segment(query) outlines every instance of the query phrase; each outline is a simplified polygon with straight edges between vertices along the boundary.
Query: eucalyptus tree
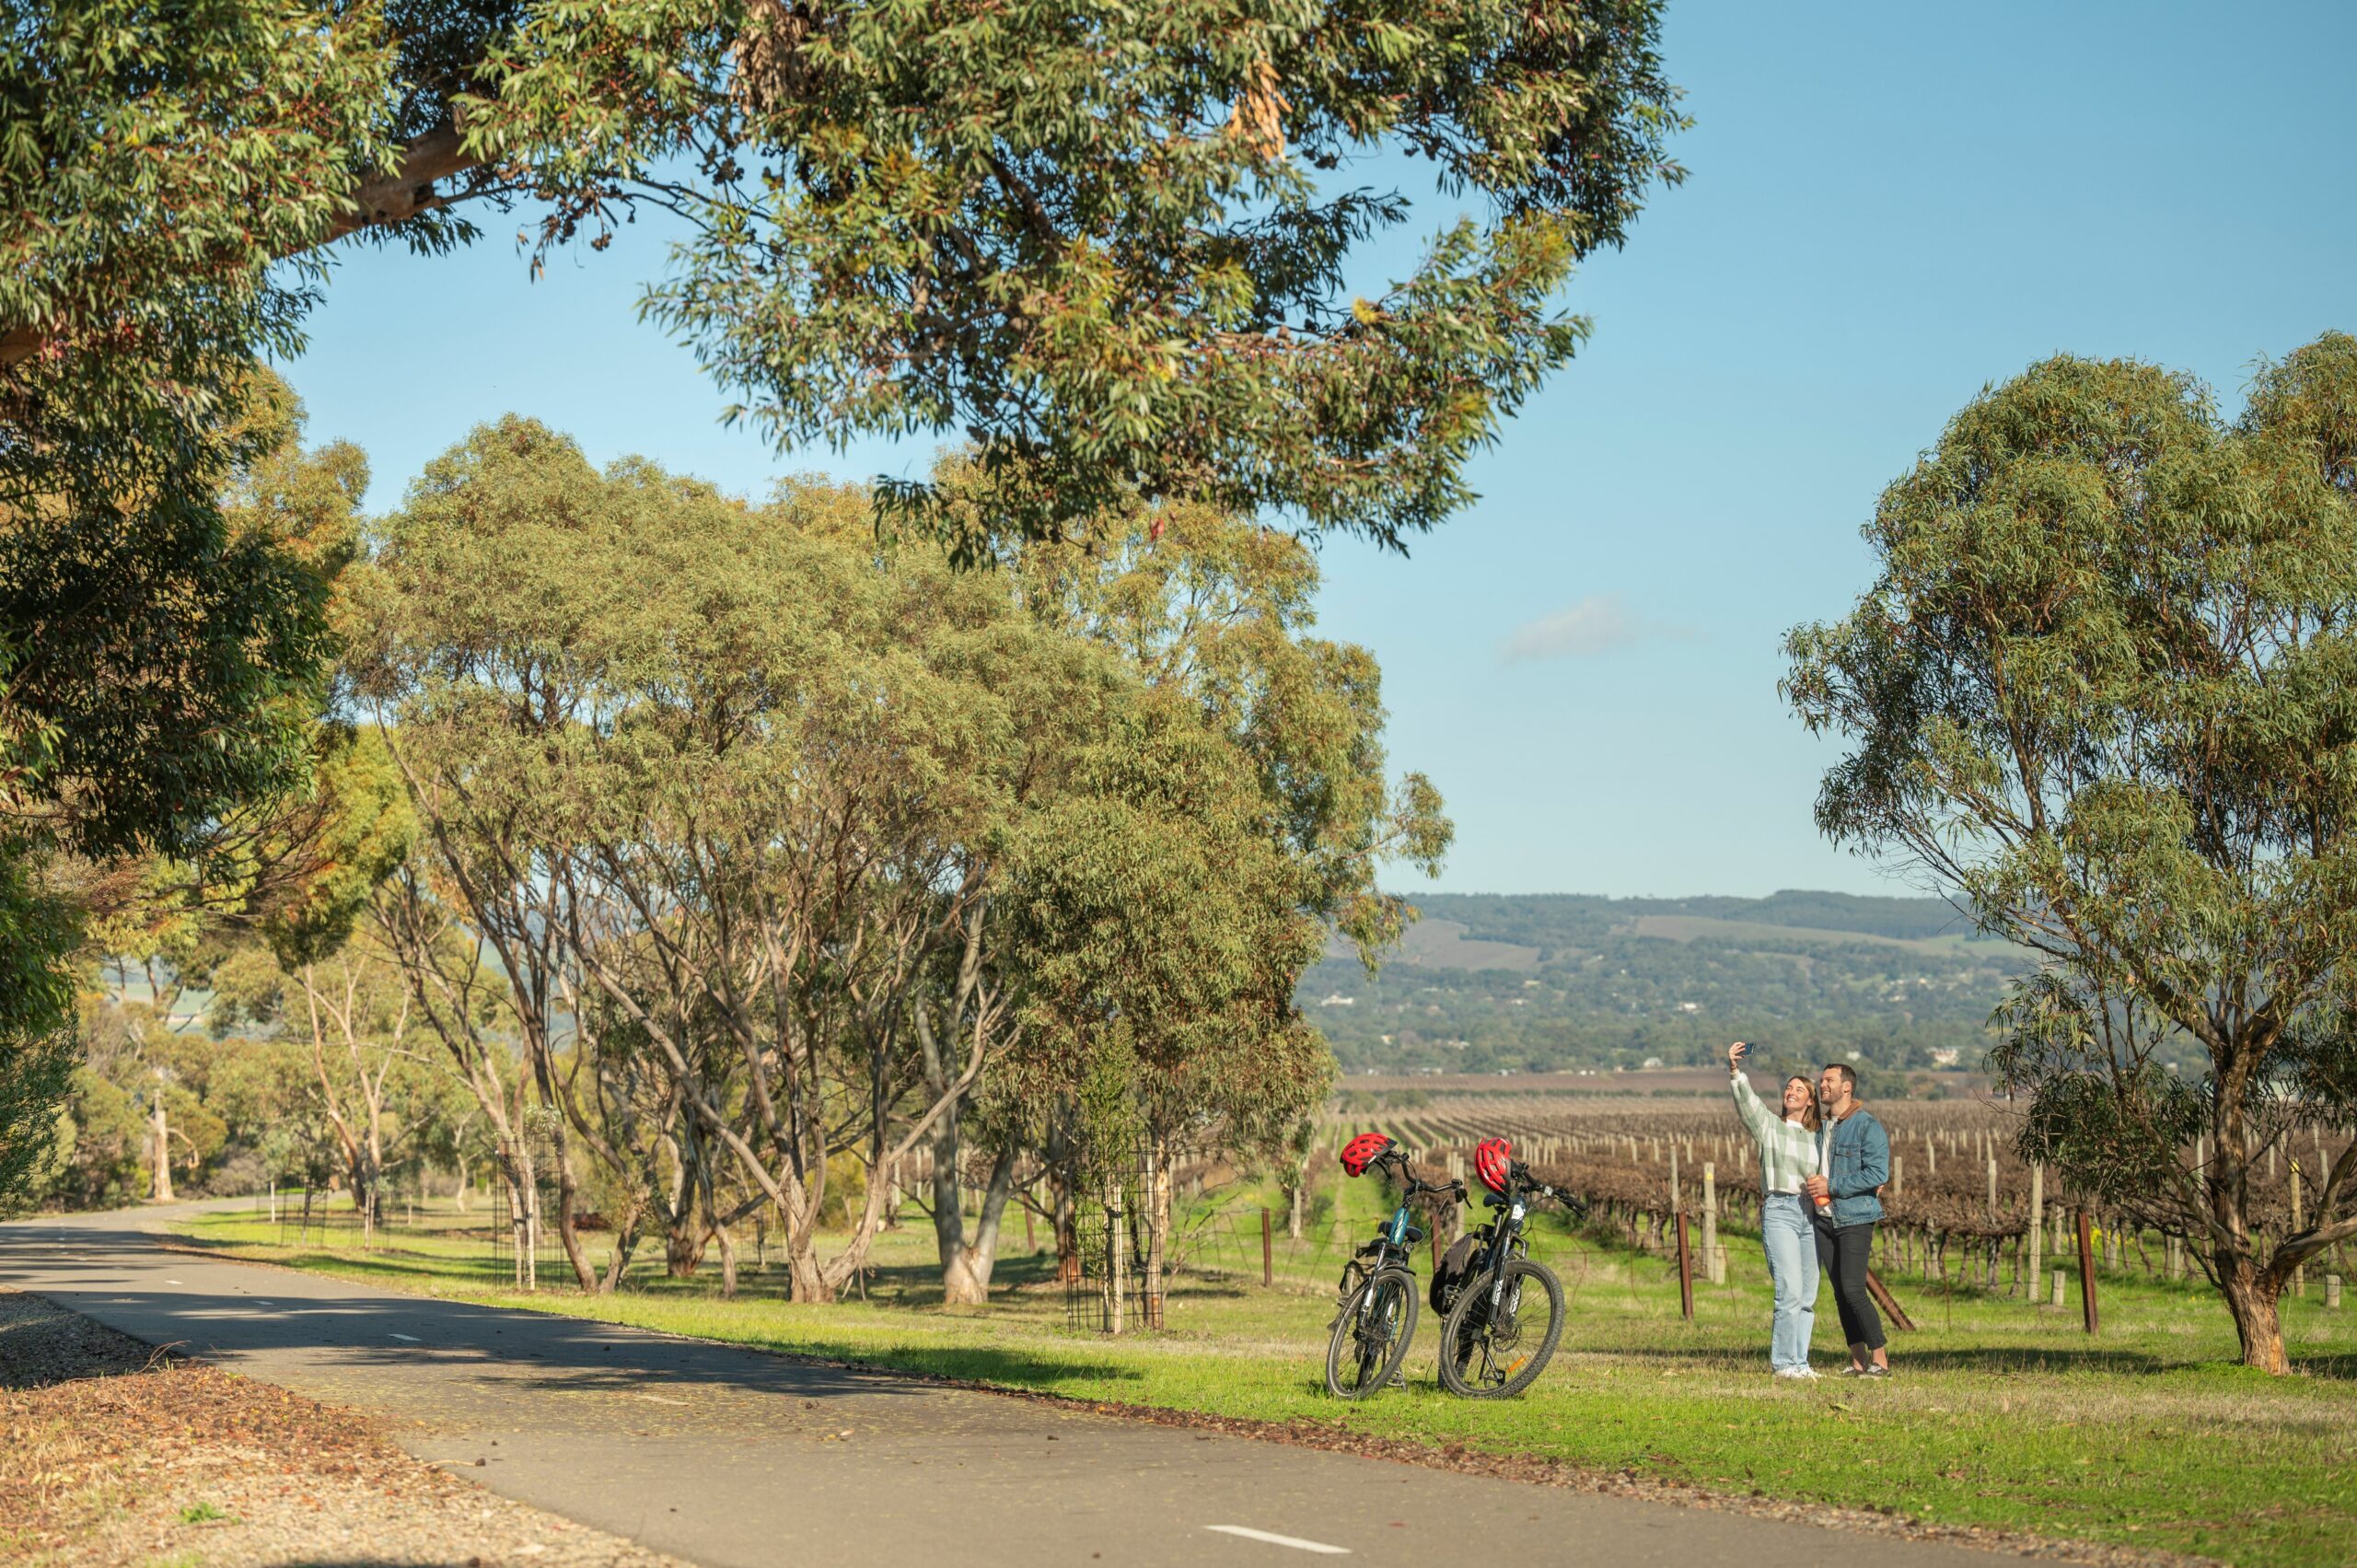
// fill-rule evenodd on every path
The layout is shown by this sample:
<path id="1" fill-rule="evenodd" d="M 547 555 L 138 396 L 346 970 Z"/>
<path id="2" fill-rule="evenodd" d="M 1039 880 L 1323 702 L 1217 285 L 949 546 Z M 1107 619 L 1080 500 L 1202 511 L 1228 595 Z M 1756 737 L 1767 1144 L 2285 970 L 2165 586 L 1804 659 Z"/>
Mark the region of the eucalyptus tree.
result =
<path id="1" fill-rule="evenodd" d="M 366 1238 L 380 1221 L 385 1186 L 396 1167 L 415 1159 L 426 1146 L 451 1141 L 443 1126 L 462 1113 L 451 1098 L 461 1087 L 450 1074 L 434 1069 L 425 1025 L 401 964 L 374 923 L 365 923 L 332 944 L 307 947 L 256 943 L 242 947 L 215 971 L 214 1027 L 261 1026 L 301 1050 L 307 1071 L 305 1086 L 350 1188 Z"/>
<path id="2" fill-rule="evenodd" d="M 447 1070 L 479 1111 L 516 1235 L 518 1283 L 536 1287 L 538 1240 L 545 1234 L 541 1201 L 540 1134 L 552 1126 L 547 1097 L 563 1084 L 535 997 L 545 970 L 532 972 L 519 987 L 502 966 L 501 946 L 482 934 L 488 918 L 512 912 L 503 904 L 477 910 L 470 903 L 469 889 L 484 886 L 481 878 L 454 874 L 446 859 L 449 841 L 430 811 L 420 811 L 421 840 L 413 852 L 377 889 L 366 916 L 376 936 L 400 967 L 425 1027 L 440 1043 Z M 595 1289 L 598 1278 L 572 1222 L 576 1184 L 560 1146 L 560 1241 L 583 1289 Z"/>
<path id="3" fill-rule="evenodd" d="M 860 0 L 397 0 L 384 6 L 222 0 L 194 27 L 178 7 L 133 0 L 14 0 L 0 29 L 0 90 L 23 131 L 0 156 L 0 407 L 43 403 L 90 428 L 178 412 L 162 386 L 202 388 L 214 366 L 291 344 L 325 271 L 319 248 L 353 235 L 432 251 L 475 237 L 471 215 L 524 204 L 545 249 L 578 238 L 597 249 L 644 207 L 675 214 L 685 240 L 646 303 L 784 445 L 863 432 L 955 434 L 976 444 L 1004 517 L 1045 531 L 1132 494 L 1198 494 L 1390 537 L 1436 522 L 1463 498 L 1462 463 L 1585 333 L 1550 298 L 1580 256 L 1623 241 L 1651 185 L 1680 177 L 1665 146 L 1681 123 L 1657 55 L 1659 0 L 1295 0 L 1281 5 L 880 6 Z M 1341 174 L 1375 157 L 1403 155 L 1425 165 L 1447 204 L 1413 271 L 1372 299 L 1351 296 L 1367 248 L 1412 219 L 1416 203 Z"/>
<path id="4" fill-rule="evenodd" d="M 2347 1126 L 2357 1108 L 2357 340 L 2335 332 L 2260 370 L 2240 419 L 2229 423 L 2190 378 L 2142 364 L 2054 358 L 1983 394 L 1953 418 L 1936 447 L 1886 492 L 1867 529 L 1878 576 L 1845 621 L 1794 631 L 1786 691 L 1810 729 L 1848 738 L 1855 750 L 1825 778 L 1817 818 L 1828 835 L 1867 850 L 1897 853 L 2038 961 L 2001 1011 L 1992 1067 L 2031 1094 L 2023 1153 L 2061 1164 L 2074 1191 L 2188 1238 L 2233 1314 L 2247 1365 L 2287 1370 L 2277 1301 L 2296 1268 L 2357 1233 L 2357 1152 L 2304 1164 L 2305 1206 L 2260 1176 L 2302 1126 Z"/>
<path id="5" fill-rule="evenodd" d="M 851 1278 L 881 1221 L 888 1169 L 970 1094 L 1010 1021 L 1004 987 L 984 959 L 998 842 L 1028 791 L 1048 786 L 1115 671 L 1103 653 L 1021 615 L 999 578 L 956 572 L 941 550 L 915 545 L 879 558 L 862 495 L 802 485 L 759 509 L 635 460 L 598 474 L 569 443 L 526 421 L 485 427 L 433 466 L 384 528 L 371 571 L 373 629 L 353 668 L 408 777 L 435 877 L 515 985 L 520 1030 L 540 1089 L 585 1154 L 621 1168 L 636 1158 L 609 1137 L 619 1104 L 675 1109 L 677 1147 L 706 1149 L 774 1214 L 796 1298 L 827 1299 Z M 849 1154 L 872 1174 L 844 1244 L 821 1258 L 817 1236 L 834 1157 Z M 602 1085 L 586 1102 L 571 1073 L 615 1074 L 626 1063 L 663 1086 Z"/>
<path id="6" fill-rule="evenodd" d="M 523 205 L 536 256 L 575 240 L 598 250 L 646 208 L 678 219 L 675 266 L 644 298 L 783 447 L 864 435 L 949 435 L 974 444 L 995 523 L 1045 536 L 1132 501 L 1189 495 L 1399 542 L 1465 501 L 1465 463 L 1587 333 L 1553 301 L 1580 258 L 1624 241 L 1651 187 L 1682 177 L 1666 146 L 1683 123 L 1658 56 L 1659 0 L 1291 0 L 1283 5 L 878 6 L 867 0 L 216 1 L 197 13 L 156 0 L 0 0 L 0 810 L 89 854 L 183 853 L 219 814 L 296 785 L 304 728 L 277 699 L 319 677 L 331 655 L 317 586 L 300 562 L 225 526 L 217 492 L 251 455 L 257 365 L 294 356 L 340 240 L 438 251 L 478 236 L 477 217 Z M 0 1105 L 39 1106 L 57 1083 L 55 983 L 14 992 L 37 1010 L 0 1056 Z M 1349 172 L 1407 163 L 1439 192 L 1418 262 L 1365 298 L 1352 286 L 1421 204 Z M 946 512 L 930 487 L 878 484 L 899 526 L 939 529 Z M 0 927 L 13 970 L 44 963 L 45 918 Z"/>
<path id="7" fill-rule="evenodd" d="M 326 717 L 327 677 L 313 664 L 335 610 L 335 585 L 357 541 L 356 505 L 366 482 L 366 459 L 347 443 L 306 447 L 302 405 L 275 376 L 258 371 L 246 378 L 231 463 L 197 507 L 232 575 L 255 571 L 306 630 L 299 645 L 281 645 L 197 575 L 145 583 L 164 602 L 151 606 L 97 594 L 81 608 L 96 619 L 80 633 L 61 627 L 45 645 L 35 683 L 79 683 L 63 727 L 89 756 L 62 750 L 14 778 L 22 790 L 64 790 L 63 803 L 11 797 L 25 807 L 8 840 L 40 866 L 47 892 L 69 903 L 80 942 L 122 1003 L 135 969 L 153 1018 L 144 1036 L 159 1041 L 147 1082 L 135 1087 L 158 1147 L 170 1144 L 171 1057 L 159 1040 L 197 1021 L 178 1006 L 191 987 L 202 987 L 236 940 L 274 921 L 338 926 L 400 844 L 384 814 L 391 786 L 348 728 Z M 150 652 L 169 649 L 174 673 L 158 678 L 80 639 L 122 636 L 112 617 L 137 619 Z M 156 774 L 142 785 L 178 815 L 166 823 L 145 807 L 129 808 L 127 777 L 104 758 L 154 741 Z M 198 688 L 242 669 L 252 678 L 231 712 Z M 169 1195 L 169 1162 L 154 1162 L 157 1196 Z M 146 709 L 149 703 L 187 704 L 171 722 Z M 209 772 L 217 764 L 248 769 L 234 784 Z M 187 767 L 173 757 L 184 746 L 205 753 Z M 176 738 L 171 723 L 196 726 Z"/>
<path id="8" fill-rule="evenodd" d="M 623 949 L 608 959 L 634 993 L 627 1008 L 595 988 L 575 997 L 580 1010 L 573 1050 L 581 1070 L 569 1077 L 568 1105 L 578 1135 L 596 1165 L 590 1181 L 600 1211 L 614 1230 L 614 1246 L 600 1289 L 618 1284 L 643 1237 L 651 1230 L 661 1235 L 666 1268 L 673 1277 L 691 1277 L 700 1266 L 709 1245 L 747 1211 L 722 1202 L 723 1189 L 742 1191 L 745 1184 L 728 1181 L 725 1156 L 711 1132 L 688 1111 L 690 1084 L 715 1077 L 714 1029 L 697 1016 L 674 1028 L 673 1040 L 685 1040 L 691 1059 L 690 1073 L 680 1074 L 656 1059 L 657 1047 L 634 1013 L 668 1005 L 639 975 L 644 955 L 625 939 Z M 725 1287 L 733 1283 L 733 1253 L 724 1252 Z"/>
<path id="9" fill-rule="evenodd" d="M 1025 925 L 1014 970 L 1023 979 L 1032 1093 L 1072 1111 L 1087 1060 L 1111 1037 L 1126 1056 L 1148 1165 L 1149 1266 L 1167 1237 L 1175 1158 L 1190 1143 L 1281 1160 L 1299 1119 L 1322 1099 L 1333 1072 L 1331 1051 L 1293 1005 L 1294 986 L 1337 928 L 1372 962 L 1412 912 L 1377 885 L 1377 870 L 1395 860 L 1434 870 L 1452 834 L 1436 793 L 1422 775 L 1388 776 L 1378 670 L 1369 651 L 1314 635 L 1317 558 L 1297 537 L 1207 506 L 1171 505 L 1109 520 L 1095 536 L 1024 547 L 1008 563 L 1030 612 L 1043 622 L 1115 653 L 1141 693 L 1087 749 L 1074 786 L 1029 829 L 1034 852 L 1021 856 Z"/>
<path id="10" fill-rule="evenodd" d="M 1122 688 L 1072 759 L 1062 788 L 1034 796 L 1004 858 L 1014 900 L 988 957 L 1017 1002 L 1021 1031 L 984 1092 L 935 1127 L 933 1216 L 948 1301 L 984 1301 L 1013 1175 L 1028 1153 L 1056 1174 L 1059 1247 L 1067 1239 L 1068 1163 L 1085 1148 L 1137 1147 L 1147 1167 L 1149 1265 L 1167 1237 L 1174 1160 L 1187 1144 L 1273 1156 L 1331 1078 L 1331 1053 L 1292 1007 L 1293 986 L 1337 924 L 1376 951 L 1407 916 L 1401 901 L 1376 889 L 1376 869 L 1390 858 L 1434 863 L 1449 837 L 1435 794 L 1422 777 L 1387 778 L 1378 672 L 1366 650 L 1313 636 L 1317 559 L 1300 539 L 1203 505 L 1128 509 L 1051 543 L 990 528 L 993 491 L 962 458 L 946 462 L 935 480 L 960 536 L 992 539 L 993 560 L 1028 617 L 1059 637 L 1103 651 L 1122 673 Z M 1081 1083 L 1122 1079 L 1123 1131 L 1088 1125 Z M 978 1177 L 981 1192 L 970 1231 L 958 1184 Z"/>
<path id="11" fill-rule="evenodd" d="M 1293 1007 L 1292 985 L 1323 948 L 1327 928 L 1303 908 L 1299 864 L 1263 828 L 1267 803 L 1249 763 L 1171 692 L 1150 692 L 1086 756 L 1082 785 L 1030 824 L 1020 865 L 1020 947 L 1011 965 L 1021 975 L 1027 1037 L 1020 1055 L 1039 1092 L 1079 1112 L 1078 1085 L 1090 1074 L 1120 1074 L 1129 1127 L 1079 1126 L 1074 1141 L 1121 1165 L 1132 1139 L 1144 1184 L 1149 1272 L 1166 1253 L 1175 1164 L 1184 1147 L 1215 1145 L 1240 1152 L 1270 1148 L 1305 1107 L 1322 1098 L 1332 1076 L 1332 1053 Z"/>

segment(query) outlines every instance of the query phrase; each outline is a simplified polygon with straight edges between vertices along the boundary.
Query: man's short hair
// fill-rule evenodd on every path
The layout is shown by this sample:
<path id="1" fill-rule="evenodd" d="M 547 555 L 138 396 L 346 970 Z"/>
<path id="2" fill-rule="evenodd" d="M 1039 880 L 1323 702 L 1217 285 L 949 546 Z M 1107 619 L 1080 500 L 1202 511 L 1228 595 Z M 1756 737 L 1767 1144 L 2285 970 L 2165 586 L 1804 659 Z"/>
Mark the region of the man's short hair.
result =
<path id="1" fill-rule="evenodd" d="M 1857 1081 L 1856 1072 L 1849 1063 L 1837 1062 L 1825 1064 L 1825 1071 L 1839 1074 L 1842 1081 L 1844 1087 L 1854 1092 Z"/>

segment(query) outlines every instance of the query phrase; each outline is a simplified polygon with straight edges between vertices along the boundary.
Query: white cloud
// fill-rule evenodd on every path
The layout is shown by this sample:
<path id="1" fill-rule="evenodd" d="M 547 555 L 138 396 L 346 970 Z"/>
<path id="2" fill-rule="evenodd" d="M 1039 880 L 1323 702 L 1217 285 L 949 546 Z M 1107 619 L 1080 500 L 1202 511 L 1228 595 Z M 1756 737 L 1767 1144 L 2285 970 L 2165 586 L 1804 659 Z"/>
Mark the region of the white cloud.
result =
<path id="1" fill-rule="evenodd" d="M 1501 662 L 1511 663 L 1544 658 L 1590 656 L 1655 638 L 1687 639 L 1692 634 L 1685 629 L 1645 622 L 1631 613 L 1619 595 L 1608 594 L 1585 597 L 1565 609 L 1518 626 L 1500 645 Z"/>

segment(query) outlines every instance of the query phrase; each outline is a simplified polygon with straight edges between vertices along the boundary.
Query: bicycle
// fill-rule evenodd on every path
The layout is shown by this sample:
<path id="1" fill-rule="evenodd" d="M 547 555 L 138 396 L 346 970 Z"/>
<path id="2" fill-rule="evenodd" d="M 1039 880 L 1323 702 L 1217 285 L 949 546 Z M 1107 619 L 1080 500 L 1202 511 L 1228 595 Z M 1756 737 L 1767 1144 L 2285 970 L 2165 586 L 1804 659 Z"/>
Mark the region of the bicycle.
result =
<path id="1" fill-rule="evenodd" d="M 1348 1400 L 1366 1398 L 1392 1383 L 1411 1342 L 1417 1320 L 1420 1295 L 1413 1271 L 1413 1248 L 1426 1233 L 1411 1222 L 1411 1204 L 1420 1197 L 1442 1193 L 1462 1202 L 1467 1191 L 1461 1179 L 1441 1184 L 1425 1183 L 1411 1170 L 1405 1155 L 1379 1133 L 1356 1137 L 1343 1152 L 1343 1166 L 1353 1177 L 1374 1167 L 1391 1167 L 1402 1182 L 1403 1193 L 1389 1221 L 1344 1264 L 1326 1359 L 1327 1388 L 1330 1395 Z"/>
<path id="2" fill-rule="evenodd" d="M 1475 1232 L 1476 1246 L 1465 1283 L 1455 1291 L 1442 1325 L 1439 1378 L 1451 1393 L 1469 1399 L 1499 1399 L 1520 1393 L 1540 1375 L 1557 1348 L 1565 1324 L 1562 1284 L 1550 1269 L 1530 1259 L 1524 1230 L 1531 1199 L 1556 1201 L 1580 1217 L 1587 1212 L 1585 1201 L 1538 1180 L 1521 1162 L 1513 1160 L 1504 1140 L 1491 1140 L 1476 1148 L 1476 1168 L 1489 1192 L 1490 1216 Z M 1529 1318 L 1535 1299 L 1544 1304 L 1544 1323 Z"/>

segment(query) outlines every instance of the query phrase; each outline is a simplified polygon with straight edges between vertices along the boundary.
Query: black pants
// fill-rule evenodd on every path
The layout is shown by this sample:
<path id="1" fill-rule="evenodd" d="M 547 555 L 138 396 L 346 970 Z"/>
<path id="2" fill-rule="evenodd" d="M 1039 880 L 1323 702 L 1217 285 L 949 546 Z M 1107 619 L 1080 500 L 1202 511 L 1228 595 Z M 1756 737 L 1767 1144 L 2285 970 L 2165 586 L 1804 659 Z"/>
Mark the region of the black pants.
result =
<path id="1" fill-rule="evenodd" d="M 1869 1351 L 1882 1349 L 1886 1342 L 1880 1318 L 1866 1282 L 1875 1227 L 1872 1222 L 1832 1229 L 1821 1225 L 1814 1226 L 1820 1268 L 1832 1283 L 1845 1342 L 1852 1346 L 1864 1345 Z"/>

